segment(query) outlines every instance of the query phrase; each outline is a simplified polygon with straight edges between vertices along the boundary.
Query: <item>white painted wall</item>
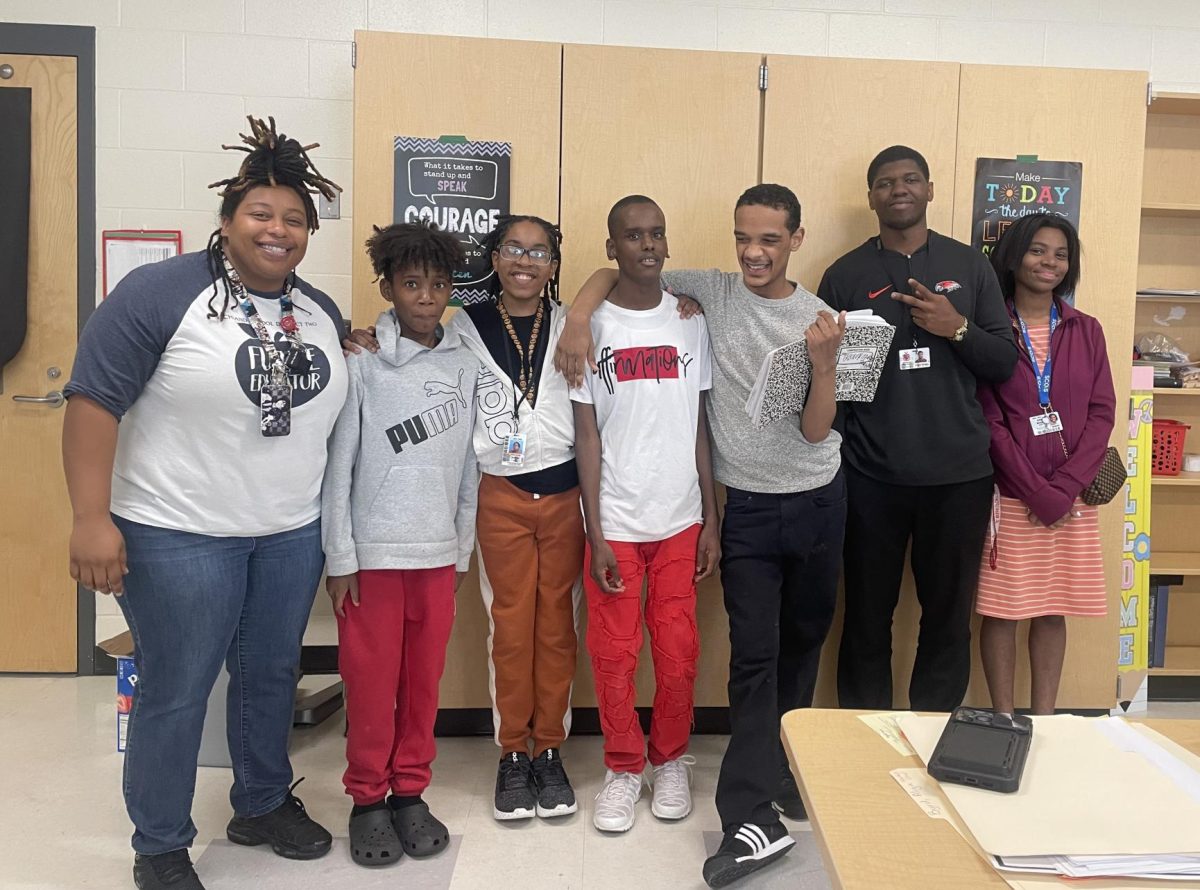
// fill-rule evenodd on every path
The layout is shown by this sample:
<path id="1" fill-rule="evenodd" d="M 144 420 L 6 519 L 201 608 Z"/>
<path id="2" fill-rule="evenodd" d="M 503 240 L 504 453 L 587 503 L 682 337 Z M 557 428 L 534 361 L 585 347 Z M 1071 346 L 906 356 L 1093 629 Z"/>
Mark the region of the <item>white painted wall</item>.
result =
<path id="1" fill-rule="evenodd" d="M 98 228 L 182 228 L 185 250 L 201 249 L 215 225 L 216 197 L 206 186 L 236 170 L 237 158 L 220 150 L 221 142 L 234 143 L 247 115 L 274 116 L 284 133 L 322 144 L 312 155 L 323 173 L 343 186 L 342 219 L 324 221 L 303 265 L 304 276 L 331 294 L 349 314 L 352 198 L 352 73 L 349 54 L 355 28 L 569 42 L 795 54 L 1149 70 L 1158 89 L 1200 91 L 1200 3 L 1195 0 L 681 0 L 0 0 L 1 21 L 96 26 L 98 47 L 97 98 Z M 111 598 L 98 598 L 98 640 L 123 630 L 123 621 Z"/>

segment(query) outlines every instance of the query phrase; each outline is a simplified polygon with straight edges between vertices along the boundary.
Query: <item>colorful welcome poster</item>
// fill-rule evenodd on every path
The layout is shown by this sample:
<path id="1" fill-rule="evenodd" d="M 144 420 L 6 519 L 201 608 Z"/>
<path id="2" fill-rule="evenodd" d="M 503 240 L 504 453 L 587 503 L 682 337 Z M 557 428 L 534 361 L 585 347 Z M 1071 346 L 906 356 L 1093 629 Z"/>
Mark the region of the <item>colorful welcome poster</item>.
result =
<path id="1" fill-rule="evenodd" d="M 1120 671 L 1145 669 L 1148 665 L 1150 552 L 1151 468 L 1153 397 L 1151 392 L 1135 390 L 1131 393 L 1126 454 L 1126 468 L 1129 478 L 1125 489 L 1121 584 L 1121 599 L 1118 644 L 1118 666 Z"/>
<path id="2" fill-rule="evenodd" d="M 989 254 L 1004 231 L 1016 220 L 1032 214 L 1049 214 L 1068 219 L 1078 227 L 1079 222 L 1082 163 L 1067 161 L 1045 161 L 1029 154 L 1013 158 L 978 158 L 976 164 L 972 232 L 972 246 Z"/>

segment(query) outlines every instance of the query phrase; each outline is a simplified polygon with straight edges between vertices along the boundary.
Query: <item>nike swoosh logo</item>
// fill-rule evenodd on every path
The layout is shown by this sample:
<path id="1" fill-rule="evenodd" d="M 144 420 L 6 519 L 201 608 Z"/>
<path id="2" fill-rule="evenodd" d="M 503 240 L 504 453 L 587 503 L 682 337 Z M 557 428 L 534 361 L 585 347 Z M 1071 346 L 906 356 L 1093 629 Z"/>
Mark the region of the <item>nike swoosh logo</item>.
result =
<path id="1" fill-rule="evenodd" d="M 876 291 L 868 293 L 868 298 L 872 300 L 876 299 L 879 296 L 889 289 L 890 286 L 886 286 Z"/>

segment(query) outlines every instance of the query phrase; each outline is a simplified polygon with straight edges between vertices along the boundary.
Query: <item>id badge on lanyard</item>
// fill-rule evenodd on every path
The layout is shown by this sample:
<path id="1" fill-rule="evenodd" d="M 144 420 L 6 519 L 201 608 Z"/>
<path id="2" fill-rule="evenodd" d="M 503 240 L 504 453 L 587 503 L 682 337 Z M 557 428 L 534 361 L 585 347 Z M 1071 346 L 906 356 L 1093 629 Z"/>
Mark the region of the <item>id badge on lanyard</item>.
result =
<path id="1" fill-rule="evenodd" d="M 1041 413 L 1030 417 L 1029 421 L 1033 435 L 1038 437 L 1054 433 L 1061 433 L 1063 429 L 1060 414 L 1053 409 L 1050 399 L 1050 392 L 1052 376 L 1052 338 L 1059 321 L 1057 306 L 1052 301 L 1050 315 L 1050 335 L 1047 345 L 1045 362 L 1039 369 L 1027 324 L 1014 307 L 1014 312 L 1035 377 Z"/>
<path id="2" fill-rule="evenodd" d="M 900 369 L 906 371 L 927 368 L 931 367 L 930 351 L 929 347 L 916 347 L 915 340 L 912 348 L 901 349 L 899 353 L 899 363 Z"/>
<path id="3" fill-rule="evenodd" d="M 292 387 L 286 376 L 281 376 L 265 384 L 260 391 L 260 412 L 261 434 L 266 437 L 289 436 L 292 404 Z"/>
<path id="4" fill-rule="evenodd" d="M 523 433 L 513 433 L 508 436 L 504 448 L 504 453 L 502 457 L 502 464 L 506 466 L 519 467 L 524 466 L 526 438 Z"/>
<path id="5" fill-rule="evenodd" d="M 900 371 L 910 371 L 931 368 L 931 351 L 929 347 L 920 345 L 916 331 L 912 330 L 910 347 L 901 348 L 897 354 Z M 884 258 L 882 245 L 877 240 L 877 248 L 880 264 L 896 292 L 905 293 L 906 289 L 898 287 Z M 928 237 L 925 247 L 925 273 L 928 274 L 930 261 L 930 247 Z M 914 325 L 910 312 L 905 307 L 906 329 Z M 908 257 L 909 267 L 909 277 L 918 280 L 912 270 L 911 257 Z"/>

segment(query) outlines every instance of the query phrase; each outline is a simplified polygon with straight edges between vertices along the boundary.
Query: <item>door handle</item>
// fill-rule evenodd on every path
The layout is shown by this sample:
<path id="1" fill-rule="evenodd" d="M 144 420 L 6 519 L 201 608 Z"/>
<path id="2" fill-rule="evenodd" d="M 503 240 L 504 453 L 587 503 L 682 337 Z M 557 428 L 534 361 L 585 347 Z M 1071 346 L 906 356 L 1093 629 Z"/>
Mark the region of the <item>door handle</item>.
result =
<path id="1" fill-rule="evenodd" d="M 53 391 L 44 396 L 15 395 L 11 397 L 14 402 L 28 404 L 43 404 L 55 408 L 61 407 L 66 400 L 65 397 L 61 391 Z"/>

